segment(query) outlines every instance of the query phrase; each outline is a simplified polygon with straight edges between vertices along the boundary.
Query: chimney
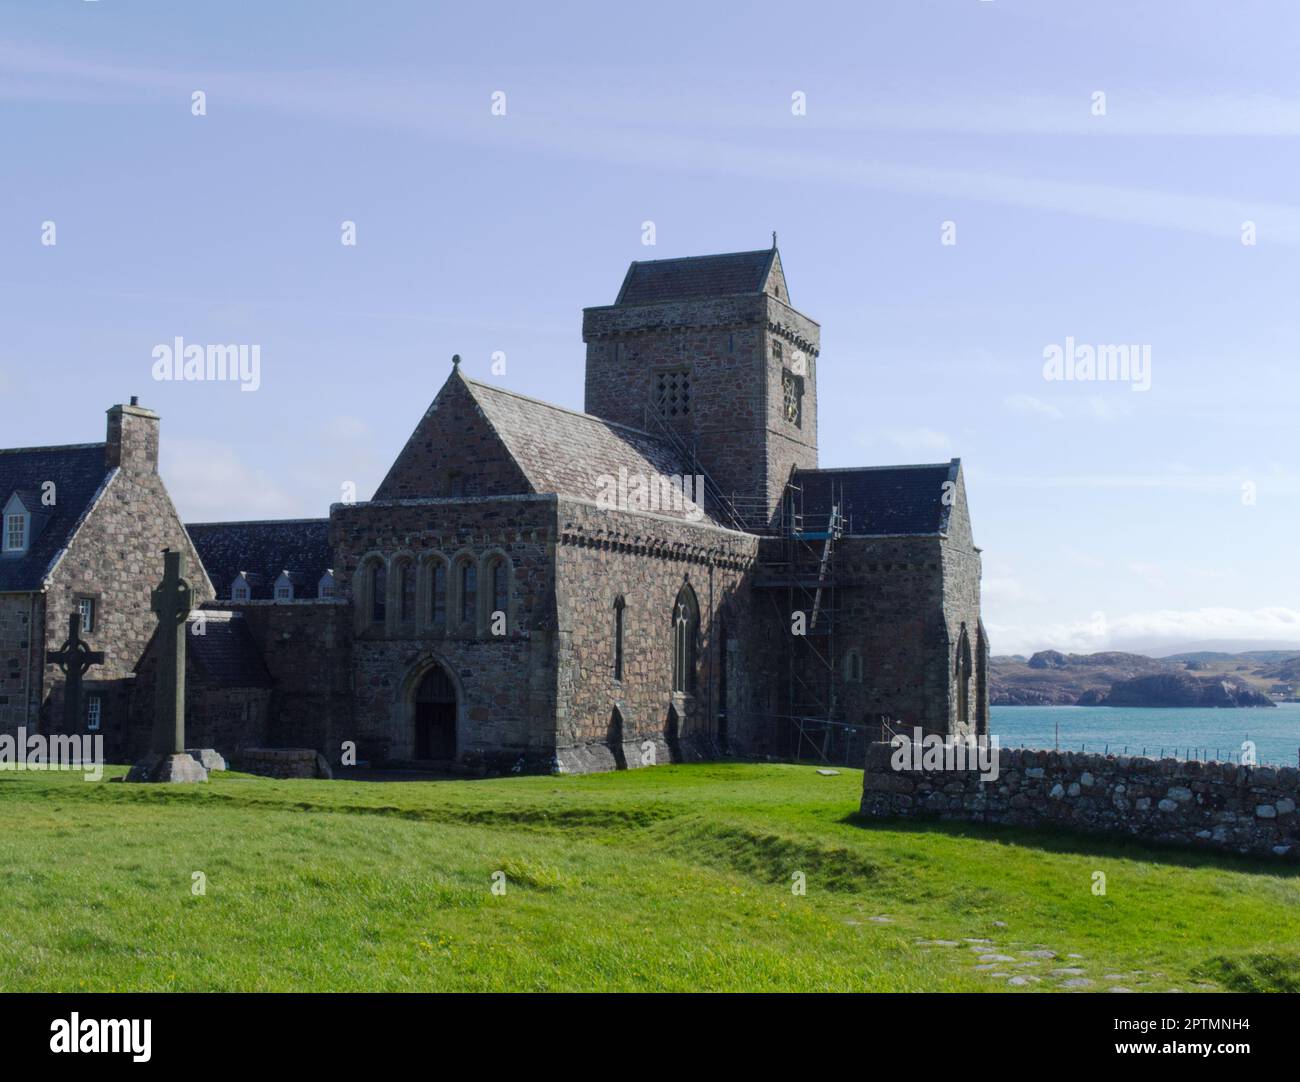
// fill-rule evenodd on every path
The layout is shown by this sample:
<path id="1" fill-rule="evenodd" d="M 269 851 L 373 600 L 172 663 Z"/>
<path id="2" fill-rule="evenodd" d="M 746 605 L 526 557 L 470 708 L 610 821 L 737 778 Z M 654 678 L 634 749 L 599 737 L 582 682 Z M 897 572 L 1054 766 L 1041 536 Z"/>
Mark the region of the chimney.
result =
<path id="1" fill-rule="evenodd" d="M 138 397 L 132 396 L 129 405 L 115 405 L 108 410 L 106 464 L 110 468 L 119 467 L 140 473 L 157 473 L 159 437 L 159 414 L 138 405 Z"/>

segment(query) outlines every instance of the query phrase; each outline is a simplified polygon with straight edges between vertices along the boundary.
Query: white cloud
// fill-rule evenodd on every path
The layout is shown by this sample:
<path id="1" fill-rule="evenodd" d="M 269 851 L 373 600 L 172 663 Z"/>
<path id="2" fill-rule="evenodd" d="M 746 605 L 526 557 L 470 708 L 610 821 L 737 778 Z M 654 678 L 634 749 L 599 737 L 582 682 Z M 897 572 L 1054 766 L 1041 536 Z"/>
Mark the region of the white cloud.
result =
<path id="1" fill-rule="evenodd" d="M 1076 620 L 1036 624 L 986 622 L 995 653 L 1029 653 L 1044 649 L 1083 653 L 1120 649 L 1157 655 L 1195 643 L 1257 643 L 1262 647 L 1278 643 L 1300 643 L 1300 610 L 1277 606 L 1250 610 L 1214 607 L 1185 610 L 1166 609 L 1134 612 L 1119 616 L 1097 613 Z"/>
<path id="2" fill-rule="evenodd" d="M 1060 409 L 1043 400 L 1028 394 L 1015 394 L 1004 399 L 1004 405 L 1010 410 L 1015 413 L 1028 416 L 1041 416 L 1056 420 L 1062 419 L 1064 415 Z"/>
<path id="3" fill-rule="evenodd" d="M 321 513 L 306 506 L 306 501 L 295 498 L 267 474 L 244 463 L 230 446 L 215 442 L 172 439 L 165 442 L 160 469 L 184 521 L 212 521 L 291 517 Z"/>

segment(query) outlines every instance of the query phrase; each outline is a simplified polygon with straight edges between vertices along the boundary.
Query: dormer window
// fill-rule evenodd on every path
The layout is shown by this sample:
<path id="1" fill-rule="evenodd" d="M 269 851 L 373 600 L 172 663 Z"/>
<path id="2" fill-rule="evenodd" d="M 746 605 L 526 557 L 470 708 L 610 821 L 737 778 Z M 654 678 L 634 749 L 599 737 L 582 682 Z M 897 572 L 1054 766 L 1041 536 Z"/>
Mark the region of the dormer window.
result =
<path id="1" fill-rule="evenodd" d="M 275 581 L 273 595 L 274 599 L 278 601 L 286 601 L 293 600 L 294 594 L 292 581 L 287 571 L 283 571 Z"/>
<path id="2" fill-rule="evenodd" d="M 3 552 L 8 553 L 23 553 L 27 551 L 30 543 L 31 527 L 31 516 L 19 496 L 15 493 L 5 506 L 3 517 Z"/>
<path id="3" fill-rule="evenodd" d="M 251 599 L 251 588 L 243 572 L 242 571 L 232 584 L 231 589 L 231 599 L 235 601 L 247 601 Z"/>
<path id="4" fill-rule="evenodd" d="M 333 574 L 332 569 L 328 569 L 318 582 L 318 599 L 334 598 L 336 594 L 335 580 Z"/>

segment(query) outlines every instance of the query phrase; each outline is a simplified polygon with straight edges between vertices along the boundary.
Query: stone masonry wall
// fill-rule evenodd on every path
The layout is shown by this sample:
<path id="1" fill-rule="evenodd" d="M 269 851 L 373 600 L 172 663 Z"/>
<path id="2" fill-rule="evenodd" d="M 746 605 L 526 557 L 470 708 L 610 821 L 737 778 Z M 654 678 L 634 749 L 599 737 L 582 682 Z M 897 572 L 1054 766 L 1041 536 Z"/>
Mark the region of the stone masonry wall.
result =
<path id="1" fill-rule="evenodd" d="M 654 384 L 659 371 L 690 368 L 690 413 L 663 422 L 697 453 L 700 464 L 725 494 L 765 500 L 768 515 L 780 497 L 792 466 L 812 467 L 817 464 L 815 369 L 819 330 L 816 324 L 769 295 L 592 308 L 584 310 L 583 334 L 587 347 L 585 412 L 658 434 L 658 425 L 646 412 L 654 409 Z M 789 368 L 795 350 L 802 348 L 807 359 L 802 425 L 787 422 L 782 411 L 782 366 Z"/>
<path id="2" fill-rule="evenodd" d="M 893 770 L 894 746 L 878 742 L 868 748 L 861 813 L 871 818 L 920 817 L 1038 827 L 1059 827 L 1094 834 L 1295 860 L 1300 859 L 1300 772 L 1297 768 L 1249 767 L 1230 763 L 1160 760 L 1019 749 L 998 749 L 998 778 L 985 782 L 977 771 Z"/>
<path id="3" fill-rule="evenodd" d="M 938 537 L 848 538 L 839 541 L 835 568 L 844 584 L 836 589 L 836 660 L 842 717 L 846 722 L 876 725 L 882 714 L 900 724 L 947 732 L 948 721 L 949 649 L 944 621 L 943 550 Z M 858 650 L 863 662 L 862 682 L 849 680 L 849 651 Z"/>
<path id="4" fill-rule="evenodd" d="M 747 735 L 739 721 L 748 708 L 744 692 L 760 677 L 748 654 L 751 602 L 748 580 L 757 541 L 748 535 L 658 516 L 605 510 L 572 500 L 559 501 L 560 542 L 556 558 L 559 692 L 556 706 L 557 758 L 564 769 L 577 772 L 641 766 L 643 744 L 652 743 L 657 764 L 675 756 L 714 756 L 722 749 L 718 723 L 722 663 L 721 624 L 727 622 L 730 666 L 726 682 L 729 699 L 727 742 L 734 750 L 744 746 Z M 700 615 L 694 694 L 673 693 L 673 608 L 679 592 L 687 581 L 695 593 Z M 621 681 L 614 674 L 614 601 L 624 598 L 624 663 Z M 670 748 L 665 735 L 670 706 L 678 715 L 678 748 Z M 621 718 L 621 742 L 612 719 L 616 707 Z"/>
<path id="5" fill-rule="evenodd" d="M 354 683 L 351 734 L 364 758 L 381 761 L 409 761 L 415 754 L 414 693 L 420 681 L 434 664 L 444 669 L 457 690 L 457 760 L 463 764 L 503 770 L 550 770 L 555 750 L 554 579 L 556 497 L 546 496 L 386 501 L 333 507 L 330 521 L 336 578 L 353 618 L 351 661 Z M 489 618 L 490 562 L 501 556 L 509 565 L 508 610 L 504 636 L 492 634 Z M 382 625 L 370 622 L 365 576 L 357 572 L 382 559 L 388 569 L 390 589 L 387 620 Z M 463 624 L 459 619 L 458 590 L 459 569 L 466 560 L 478 568 L 479 617 Z M 446 622 L 435 626 L 429 604 L 433 567 L 447 570 Z M 398 575 L 402 565 L 415 568 L 415 601 L 408 620 L 399 619 Z"/>
<path id="6" fill-rule="evenodd" d="M 93 694 L 93 682 L 129 678 L 154 632 L 156 621 L 150 607 L 150 593 L 162 576 L 162 549 L 179 549 L 185 556 L 185 575 L 193 589 L 195 608 L 214 597 L 207 577 L 156 468 L 158 416 L 140 407 L 118 406 L 109 411 L 107 463 L 120 465 L 55 568 L 45 595 L 44 642 L 49 650 L 57 649 L 67 635 L 68 618 L 82 597 L 95 599 L 95 629 L 85 637 L 92 647 L 105 653 L 104 663 L 87 671 L 85 690 Z M 55 731 L 62 729 L 62 675 L 53 664 L 44 667 L 42 727 Z M 107 697 L 101 727 L 108 744 L 127 726 L 127 718 L 109 716 Z"/>
<path id="7" fill-rule="evenodd" d="M 0 733 L 15 735 L 17 729 L 36 717 L 41 697 L 41 663 L 43 659 L 43 644 L 40 637 L 44 622 L 44 599 L 41 594 L 0 594 Z"/>

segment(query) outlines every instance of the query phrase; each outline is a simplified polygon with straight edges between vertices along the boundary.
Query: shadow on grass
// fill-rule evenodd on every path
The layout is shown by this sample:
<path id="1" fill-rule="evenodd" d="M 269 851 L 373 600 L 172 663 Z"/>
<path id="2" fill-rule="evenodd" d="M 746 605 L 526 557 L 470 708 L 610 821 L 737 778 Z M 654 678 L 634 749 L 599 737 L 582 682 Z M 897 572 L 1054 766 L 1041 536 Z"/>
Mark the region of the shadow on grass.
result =
<path id="1" fill-rule="evenodd" d="M 958 838 L 970 838 L 1056 853 L 1134 860 L 1185 868 L 1214 868 L 1232 872 L 1296 878 L 1300 876 L 1300 864 L 1251 856 L 1196 849 L 1144 840 L 1101 836 L 1063 828 L 1045 827 L 1037 828 L 991 823 L 975 823 L 935 819 L 885 818 L 868 817 L 855 812 L 841 818 L 838 822 L 861 829 L 923 834 L 938 833 Z"/>

